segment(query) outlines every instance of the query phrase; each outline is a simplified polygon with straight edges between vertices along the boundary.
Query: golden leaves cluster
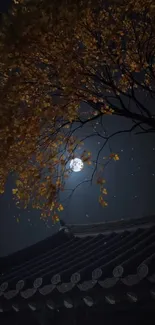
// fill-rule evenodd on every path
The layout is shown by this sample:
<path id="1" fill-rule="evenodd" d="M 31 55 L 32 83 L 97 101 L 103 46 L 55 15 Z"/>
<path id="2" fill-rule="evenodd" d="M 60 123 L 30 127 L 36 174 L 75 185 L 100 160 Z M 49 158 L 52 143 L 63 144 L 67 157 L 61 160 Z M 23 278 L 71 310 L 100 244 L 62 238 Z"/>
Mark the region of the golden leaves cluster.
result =
<path id="1" fill-rule="evenodd" d="M 82 161 L 88 165 L 91 165 L 92 164 L 92 160 L 91 162 L 92 159 L 92 156 L 90 151 L 88 151 L 84 150 L 80 157 Z"/>
<path id="2" fill-rule="evenodd" d="M 100 203 L 102 207 L 104 207 L 108 206 L 108 204 L 106 200 L 105 201 L 105 196 L 108 194 L 107 189 L 106 190 L 104 183 L 105 185 L 106 180 L 105 182 L 105 179 L 100 176 L 98 177 L 97 178 L 97 184 L 101 185 L 100 186 L 100 189 L 99 202 Z"/>
<path id="3" fill-rule="evenodd" d="M 110 159 L 114 159 L 112 160 L 117 161 L 119 160 L 119 155 L 115 153 L 111 153 L 110 155 Z"/>

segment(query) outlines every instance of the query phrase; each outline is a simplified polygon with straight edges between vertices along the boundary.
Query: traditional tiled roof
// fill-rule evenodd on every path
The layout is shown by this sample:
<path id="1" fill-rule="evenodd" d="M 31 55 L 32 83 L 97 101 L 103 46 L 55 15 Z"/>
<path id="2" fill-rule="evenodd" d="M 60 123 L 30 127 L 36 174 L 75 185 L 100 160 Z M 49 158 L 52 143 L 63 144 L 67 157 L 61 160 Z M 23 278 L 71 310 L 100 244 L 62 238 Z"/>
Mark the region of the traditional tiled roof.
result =
<path id="1" fill-rule="evenodd" d="M 103 303 L 111 306 L 132 303 L 144 303 L 155 299 L 155 217 L 147 218 L 141 219 L 135 219 L 121 222 L 86 225 L 76 225 L 62 226 L 60 231 L 55 235 L 42 242 L 22 251 L 12 255 L 3 260 L 2 273 L 0 277 L 0 308 L 2 312 L 11 308 L 17 311 L 23 308 L 29 308 L 33 311 L 37 309 L 40 304 L 45 304 L 47 308 L 52 309 L 62 306 L 70 308 L 81 303 L 91 307 L 95 303 Z"/>

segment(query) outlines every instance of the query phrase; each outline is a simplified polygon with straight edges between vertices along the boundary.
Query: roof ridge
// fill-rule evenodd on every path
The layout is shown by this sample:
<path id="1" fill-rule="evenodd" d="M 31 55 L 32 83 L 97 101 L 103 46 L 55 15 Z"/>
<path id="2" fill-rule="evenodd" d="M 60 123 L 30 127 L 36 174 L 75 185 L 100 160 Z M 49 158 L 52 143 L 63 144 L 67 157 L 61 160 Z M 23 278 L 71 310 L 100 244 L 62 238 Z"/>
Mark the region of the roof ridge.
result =
<path id="1" fill-rule="evenodd" d="M 155 222 L 155 215 L 152 215 L 148 216 L 134 218 L 130 218 L 124 219 L 126 218 L 122 218 L 115 220 L 107 221 L 97 222 L 82 224 L 72 224 L 74 223 L 70 224 L 66 224 L 66 226 L 71 226 L 69 227 L 76 226 L 84 226 L 101 225 L 106 225 L 106 226 L 110 224 L 112 224 L 121 223 L 121 222 L 125 224 L 129 222 L 133 222 L 135 223 L 137 221 L 141 223 L 144 222 L 149 223 L 151 221 Z"/>

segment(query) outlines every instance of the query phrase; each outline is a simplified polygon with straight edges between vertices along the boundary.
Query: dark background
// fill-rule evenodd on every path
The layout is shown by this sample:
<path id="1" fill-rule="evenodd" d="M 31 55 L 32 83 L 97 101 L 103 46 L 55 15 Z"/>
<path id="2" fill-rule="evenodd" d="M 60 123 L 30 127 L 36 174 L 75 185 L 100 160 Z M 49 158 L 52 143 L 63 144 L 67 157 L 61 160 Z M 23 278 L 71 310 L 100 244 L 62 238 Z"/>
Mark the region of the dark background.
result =
<path id="1" fill-rule="evenodd" d="M 155 136 L 150 134 L 146 135 L 122 134 L 114 138 L 110 141 L 110 145 L 113 151 L 119 154 L 120 160 L 109 164 L 105 170 L 103 176 L 106 180 L 107 196 L 108 207 L 102 208 L 98 202 L 99 192 L 99 186 L 95 185 L 91 186 L 89 183 L 85 183 L 78 187 L 72 196 L 67 201 L 66 198 L 72 191 L 66 191 L 62 196 L 62 201 L 65 206 L 65 210 L 61 213 L 61 217 L 68 223 L 88 223 L 138 217 L 146 216 L 155 213 L 155 202 L 154 198 L 155 184 Z M 53 225 L 50 217 L 46 220 L 41 220 L 39 211 L 30 209 L 24 210 L 19 210 L 12 199 L 12 188 L 15 188 L 14 179 L 10 178 L 6 186 L 6 190 L 5 194 L 0 196 L 0 256 L 4 256 L 28 246 L 49 236 L 58 230 L 59 224 Z M 104 121 L 108 135 L 117 130 L 131 127 L 130 121 L 122 118 L 107 116 Z M 83 180 L 88 180 L 92 172 L 92 167 L 85 166 L 81 172 L 72 174 L 67 182 L 67 188 L 72 189 Z M 87 140 L 84 147 L 92 152 L 95 159 L 97 153 L 102 144 L 101 138 L 93 137 Z M 0 10 L 5 11 L 9 7 L 10 0 L 0 1 Z M 109 145 L 106 146 L 101 154 L 100 161 L 109 154 Z M 92 128 L 87 127 L 82 135 L 94 132 Z M 96 131 L 100 126 L 97 120 L 94 125 Z"/>

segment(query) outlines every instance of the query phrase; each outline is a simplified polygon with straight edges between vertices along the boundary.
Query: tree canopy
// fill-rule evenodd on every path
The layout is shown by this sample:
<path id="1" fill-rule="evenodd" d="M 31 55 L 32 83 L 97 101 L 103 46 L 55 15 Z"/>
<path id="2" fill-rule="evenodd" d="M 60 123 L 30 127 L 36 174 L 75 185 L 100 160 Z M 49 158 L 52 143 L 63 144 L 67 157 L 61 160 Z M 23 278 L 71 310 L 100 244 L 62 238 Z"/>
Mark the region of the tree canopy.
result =
<path id="1" fill-rule="evenodd" d="M 76 136 L 76 130 L 84 128 L 93 121 L 99 119 L 104 129 L 104 116 L 108 114 L 127 118 L 132 121 L 132 128 L 123 132 L 132 131 L 146 133 L 155 131 L 155 115 L 149 104 L 149 100 L 154 100 L 155 92 L 155 6 L 153 0 L 144 0 L 78 1 L 62 0 L 58 2 L 46 0 L 15 0 L 9 12 L 1 17 L 0 48 L 0 138 L 0 192 L 3 194 L 8 175 L 13 172 L 16 176 L 16 187 L 13 192 L 19 202 L 23 202 L 25 207 L 31 202 L 33 207 L 41 209 L 44 216 L 53 214 L 57 220 L 57 213 L 64 209 L 58 198 L 58 193 L 64 189 L 66 180 L 70 172 L 68 162 L 75 157 L 76 148 L 85 141 Z M 92 176 L 100 186 L 100 193 L 99 202 L 104 206 L 108 205 L 104 197 L 107 193 L 102 175 L 98 170 L 96 162 Z M 82 158 L 85 163 L 92 164 L 91 153 L 83 149 Z M 122 131 L 118 130 L 115 134 L 107 135 L 99 134 L 104 140 L 103 149 L 109 138 Z M 107 160 L 119 160 L 117 153 L 111 153 Z M 88 104 L 90 109 L 83 112 L 82 103 Z"/>

